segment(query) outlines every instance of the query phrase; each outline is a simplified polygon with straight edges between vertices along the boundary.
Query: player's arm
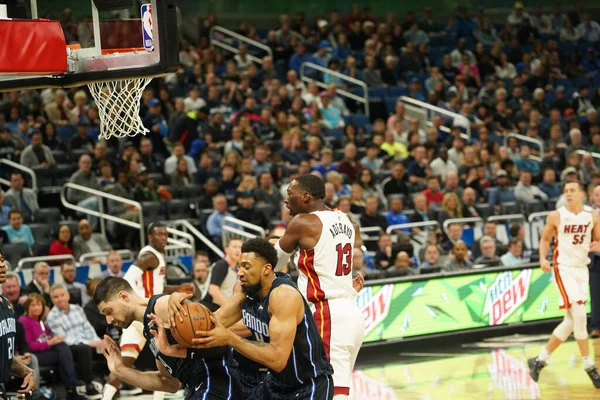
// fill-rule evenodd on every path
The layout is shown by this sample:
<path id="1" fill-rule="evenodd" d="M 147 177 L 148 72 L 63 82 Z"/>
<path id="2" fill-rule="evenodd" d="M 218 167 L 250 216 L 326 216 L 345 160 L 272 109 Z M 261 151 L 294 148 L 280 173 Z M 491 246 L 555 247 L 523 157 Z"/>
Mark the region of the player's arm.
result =
<path id="1" fill-rule="evenodd" d="M 362 240 L 360 230 L 360 226 L 350 219 L 349 215 L 348 218 L 352 224 L 355 230 L 354 244 L 353 248 L 356 248 L 362 246 Z M 353 287 L 358 295 L 364 286 L 364 277 L 359 271 L 356 276 L 353 280 Z"/>
<path id="2" fill-rule="evenodd" d="M 159 261 L 155 254 L 149 251 L 138 255 L 138 257 L 135 262 L 135 265 L 139 268 L 144 271 L 149 270 L 153 270 L 159 266 Z"/>
<path id="3" fill-rule="evenodd" d="M 593 223 L 592 238 L 592 242 L 590 246 L 590 252 L 600 252 L 600 214 L 595 210 L 592 211 Z"/>
<path id="4" fill-rule="evenodd" d="M 33 391 L 37 388 L 38 382 L 38 378 L 34 370 L 25 366 L 22 362 L 15 358 L 13 358 L 10 369 L 9 370 L 9 374 L 23 378 L 23 383 L 21 387 L 18 391 L 20 393 L 24 393 L 30 396 Z"/>
<path id="5" fill-rule="evenodd" d="M 269 326 L 270 342 L 268 343 L 247 340 L 238 336 L 226 329 L 217 321 L 214 329 L 207 332 L 196 332 L 201 338 L 193 339 L 194 343 L 202 347 L 212 347 L 226 345 L 230 346 L 243 355 L 277 372 L 281 372 L 286 366 L 291 353 L 299 317 L 298 313 L 304 308 L 303 302 L 300 293 L 291 287 L 281 286 L 274 290 L 270 296 L 269 312 L 271 316 Z"/>
<path id="6" fill-rule="evenodd" d="M 292 219 L 288 225 L 284 234 L 274 246 L 278 255 L 278 262 L 275 271 L 279 271 L 286 266 L 289 261 L 291 255 L 298 246 L 301 238 L 305 236 L 311 236 L 315 227 L 315 217 L 309 214 L 299 214 Z"/>
<path id="7" fill-rule="evenodd" d="M 559 221 L 560 217 L 558 211 L 553 211 L 548 215 L 547 219 L 546 224 L 542 232 L 539 242 L 539 253 L 540 265 L 544 272 L 548 272 L 550 269 L 550 264 L 547 259 L 547 255 L 549 250 L 553 235 L 559 225 Z"/>
<path id="8" fill-rule="evenodd" d="M 164 391 L 172 393 L 176 393 L 180 388 L 181 384 L 177 379 L 172 377 L 160 362 L 156 360 L 158 371 L 150 371 L 142 372 L 124 365 L 122 357 L 119 349 L 115 342 L 105 334 L 104 341 L 104 345 L 103 353 L 106 358 L 108 367 L 111 373 L 121 380 L 132 384 L 145 390 L 152 391 Z"/>

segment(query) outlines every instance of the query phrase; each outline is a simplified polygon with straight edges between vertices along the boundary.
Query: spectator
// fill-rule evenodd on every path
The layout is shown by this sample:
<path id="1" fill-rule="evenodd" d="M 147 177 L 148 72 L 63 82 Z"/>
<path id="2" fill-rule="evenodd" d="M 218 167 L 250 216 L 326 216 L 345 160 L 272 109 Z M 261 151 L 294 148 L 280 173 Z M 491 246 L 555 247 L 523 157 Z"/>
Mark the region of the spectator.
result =
<path id="1" fill-rule="evenodd" d="M 7 273 L 5 282 L 1 286 L 2 291 L 2 295 L 10 302 L 14 312 L 15 318 L 18 319 L 24 312 L 24 306 L 23 306 L 27 299 L 27 295 L 22 292 L 18 275 L 11 273 Z"/>
<path id="2" fill-rule="evenodd" d="M 365 201 L 365 209 L 364 213 L 360 216 L 361 227 L 380 227 L 383 232 L 387 229 L 387 221 L 385 216 L 381 215 L 377 212 L 379 204 L 376 196 L 368 196 Z"/>
<path id="3" fill-rule="evenodd" d="M 548 199 L 557 199 L 561 194 L 561 190 L 560 186 L 556 181 L 556 174 L 553 168 L 548 168 L 544 170 L 543 176 L 543 180 L 538 186 L 541 191 L 546 194 Z"/>
<path id="4" fill-rule="evenodd" d="M 405 176 L 405 167 L 400 163 L 396 163 L 392 169 L 391 177 L 384 179 L 381 184 L 383 192 L 386 197 L 392 195 L 397 194 L 401 194 L 408 197 L 409 192 Z"/>
<path id="5" fill-rule="evenodd" d="M 314 61 L 323 67 L 327 67 L 328 64 L 332 57 L 331 52 L 331 47 L 330 43 L 326 40 L 320 40 L 319 45 L 317 52 L 312 55 Z"/>
<path id="6" fill-rule="evenodd" d="M 8 212 L 9 224 L 10 225 L 0 228 L 5 231 L 8 237 L 9 243 L 14 244 L 21 244 L 19 243 L 27 244 L 30 253 L 32 248 L 35 243 L 35 241 L 31 231 L 28 225 L 23 224 L 23 216 L 21 212 L 17 210 L 12 210 Z"/>
<path id="7" fill-rule="evenodd" d="M 55 165 L 54 157 L 50 148 L 43 144 L 43 134 L 39 131 L 34 131 L 31 135 L 31 144 L 26 147 L 21 154 L 20 164 L 28 168 L 41 167 L 51 168 Z"/>
<path id="8" fill-rule="evenodd" d="M 528 170 L 533 176 L 539 177 L 540 173 L 540 166 L 538 162 L 530 158 L 531 152 L 529 146 L 522 144 L 520 147 L 520 157 L 515 161 L 515 165 L 516 165 L 519 171 Z"/>
<path id="9" fill-rule="evenodd" d="M 333 151 L 329 148 L 323 148 L 321 151 L 321 162 L 313 167 L 313 171 L 319 172 L 322 176 L 326 176 L 330 171 L 338 171 L 337 166 L 333 165 Z"/>
<path id="10" fill-rule="evenodd" d="M 451 250 L 452 256 L 443 267 L 443 272 L 451 272 L 472 269 L 473 265 L 469 258 L 469 253 L 467 245 L 463 241 L 459 240 L 453 245 Z"/>
<path id="11" fill-rule="evenodd" d="M 357 171 L 361 170 L 362 166 L 360 162 L 356 160 L 356 154 L 357 150 L 354 143 L 348 143 L 344 148 L 344 158 L 339 162 L 338 167 L 339 172 L 348 176 L 351 182 L 354 182 L 357 176 Z"/>
<path id="12" fill-rule="evenodd" d="M 447 232 L 448 240 L 444 242 L 439 247 L 445 251 L 451 251 L 456 243 L 461 240 L 462 234 L 463 234 L 463 230 L 461 225 L 457 223 L 452 223 L 447 226 L 448 234 Z"/>
<path id="13" fill-rule="evenodd" d="M 506 171 L 501 169 L 496 174 L 496 183 L 498 187 L 490 193 L 489 198 L 489 203 L 493 206 L 496 211 L 499 211 L 501 207 L 501 204 L 512 202 L 516 202 L 516 197 L 513 191 L 509 187 L 509 182 L 508 175 Z"/>
<path id="14" fill-rule="evenodd" d="M 300 72 L 300 66 L 304 63 L 308 62 L 310 63 L 319 62 L 318 58 L 316 61 L 312 54 L 306 53 L 306 47 L 304 43 L 301 42 L 296 46 L 295 53 L 289 60 L 289 69 L 295 71 L 298 75 Z"/>
<path id="15" fill-rule="evenodd" d="M 153 152 L 152 142 L 149 138 L 145 137 L 140 140 L 140 161 L 145 167 L 149 173 L 159 173 L 163 171 L 163 165 L 165 161 L 159 153 Z"/>
<path id="16" fill-rule="evenodd" d="M 380 149 L 395 160 L 400 161 L 405 159 L 408 157 L 409 153 L 405 145 L 395 140 L 394 136 L 394 132 L 391 130 L 386 130 L 384 137 L 384 142 L 380 145 Z"/>
<path id="17" fill-rule="evenodd" d="M 491 237 L 487 236 L 483 236 L 479 242 L 481 250 L 482 255 L 476 258 L 474 264 L 477 265 L 483 265 L 492 267 L 495 266 L 499 266 L 501 263 L 500 258 L 496 254 L 496 247 L 495 240 Z"/>
<path id="18" fill-rule="evenodd" d="M 381 72 L 382 71 L 376 68 L 376 63 L 374 57 L 369 55 L 370 56 L 365 56 L 365 63 L 366 67 L 362 71 L 363 75 L 363 79 L 368 86 L 369 87 L 379 87 L 384 85 L 382 78 Z"/>
<path id="19" fill-rule="evenodd" d="M 441 146 L 438 150 L 438 157 L 433 160 L 430 165 L 433 174 L 441 177 L 445 177 L 447 173 L 452 171 L 457 172 L 458 170 L 456 165 L 453 161 L 449 159 L 448 154 L 448 150 L 446 146 Z"/>
<path id="20" fill-rule="evenodd" d="M 444 198 L 444 194 L 440 190 L 440 184 L 438 176 L 429 176 L 427 179 L 427 188 L 423 192 L 423 193 L 427 200 L 427 205 L 430 209 L 433 206 L 439 207 L 441 205 Z"/>
<path id="21" fill-rule="evenodd" d="M 206 101 L 200 97 L 200 92 L 198 86 L 192 86 L 189 91 L 187 96 L 184 100 L 184 112 L 194 111 L 198 111 L 206 106 Z"/>
<path id="22" fill-rule="evenodd" d="M 101 279 L 111 276 L 114 277 L 123 277 L 124 273 L 122 270 L 123 261 L 120 255 L 117 251 L 112 250 L 107 254 L 106 259 L 106 263 L 107 269 L 102 272 L 99 277 Z"/>
<path id="23" fill-rule="evenodd" d="M 259 186 L 254 192 L 254 196 L 256 200 L 257 204 L 268 204 L 272 205 L 275 210 L 279 210 L 281 206 L 283 199 L 280 193 L 274 185 L 272 176 L 270 172 L 264 172 L 259 175 Z"/>
<path id="24" fill-rule="evenodd" d="M 22 174 L 14 170 L 10 175 L 10 182 L 11 188 L 5 194 L 4 201 L 8 207 L 9 205 L 12 210 L 21 211 L 22 214 L 25 221 L 31 221 L 39 209 L 37 194 L 32 189 L 24 188 L 24 180 Z"/>
<path id="25" fill-rule="evenodd" d="M 166 154 L 166 148 L 163 139 L 169 132 L 169 127 L 166 120 L 163 115 L 161 109 L 161 103 L 159 99 L 153 98 L 148 102 L 148 111 L 146 115 L 142 120 L 144 127 L 150 131 L 146 136 L 151 140 L 154 151 L 162 155 Z"/>
<path id="26" fill-rule="evenodd" d="M 58 89 L 54 94 L 54 101 L 46 105 L 44 109 L 45 113 L 48 117 L 48 120 L 55 125 L 65 126 L 70 124 L 74 122 L 71 113 L 69 112 L 72 107 L 70 103 L 66 99 L 66 93 L 63 89 Z"/>
<path id="27" fill-rule="evenodd" d="M 364 196 L 365 197 L 372 196 L 376 196 L 381 208 L 387 208 L 387 200 L 382 191 L 380 185 L 376 183 L 376 178 L 370 170 L 366 168 L 361 168 L 357 174 L 357 183 L 361 186 Z"/>
<path id="28" fill-rule="evenodd" d="M 393 197 L 390 201 L 390 208 L 386 214 L 386 219 L 388 227 L 393 225 L 406 224 L 410 223 L 409 218 L 403 212 L 403 202 L 402 198 L 398 197 Z M 410 233 L 409 230 L 404 230 L 406 233 Z"/>
<path id="29" fill-rule="evenodd" d="M 447 219 L 452 219 L 463 218 L 461 206 L 458 197 L 455 193 L 447 193 L 443 195 L 443 199 L 441 205 L 441 209 L 438 215 L 438 220 L 442 226 Z"/>
<path id="30" fill-rule="evenodd" d="M 75 259 L 79 260 L 82 255 L 89 253 L 98 253 L 112 250 L 112 247 L 102 233 L 93 233 L 90 222 L 82 218 L 77 224 L 78 233 L 73 240 L 73 251 Z"/>
<path id="31" fill-rule="evenodd" d="M 375 255 L 374 260 L 375 266 L 379 269 L 386 269 L 390 267 L 393 263 L 392 256 L 393 249 L 392 245 L 392 241 L 390 235 L 386 233 L 382 233 L 379 237 L 377 244 L 378 248 Z"/>
<path id="32" fill-rule="evenodd" d="M 41 295 L 33 293 L 29 296 L 24 306 L 25 310 L 24 315 L 19 318 L 19 322 L 23 324 L 27 344 L 31 350 L 36 356 L 40 365 L 44 367 L 58 367 L 59 373 L 61 380 L 67 387 L 67 394 L 69 399 L 83 399 L 84 397 L 78 395 L 76 389 L 79 384 L 78 376 L 76 371 L 72 353 L 70 347 L 64 343 L 65 336 L 54 333 L 44 321 L 46 314 L 47 306 L 44 299 Z M 97 398 L 101 397 L 97 391 L 86 392 L 86 394 L 93 395 Z M 87 363 L 91 364 L 91 358 Z M 91 384 L 91 373 L 89 378 Z"/>
<path id="33" fill-rule="evenodd" d="M 184 186 L 192 183 L 193 179 L 189 172 L 187 168 L 187 161 L 183 158 L 177 159 L 177 166 L 175 172 L 171 176 L 171 185 L 181 190 Z"/>
<path id="34" fill-rule="evenodd" d="M 72 244 L 72 239 L 73 239 L 71 230 L 68 225 L 60 225 L 58 231 L 58 235 L 57 239 L 50 244 L 48 256 L 67 255 L 73 255 Z"/>
<path id="35" fill-rule="evenodd" d="M 593 43 L 597 43 L 600 39 L 600 24 L 597 22 L 592 20 L 588 15 L 584 15 L 582 21 L 577 27 L 578 34 L 581 39 L 587 42 Z"/>
<path id="36" fill-rule="evenodd" d="M 3 193 L 1 189 L 0 192 L 0 227 L 7 225 L 8 225 L 9 221 L 9 219 L 8 215 L 11 208 L 9 205 L 4 204 L 4 191 Z"/>
<path id="37" fill-rule="evenodd" d="M 468 187 L 463 190 L 462 196 L 462 217 L 467 218 L 480 217 L 479 213 L 476 207 L 476 191 L 472 188 Z"/>
<path id="38" fill-rule="evenodd" d="M 387 272 L 389 276 L 397 277 L 402 276 L 407 276 L 416 275 L 420 272 L 416 269 L 411 267 L 410 258 L 407 252 L 401 251 L 396 254 L 394 261 L 393 268 L 389 268 Z"/>
<path id="39" fill-rule="evenodd" d="M 70 348 L 77 365 L 80 377 L 85 382 L 86 388 L 86 396 L 90 399 L 99 399 L 101 396 L 92 383 L 93 373 L 92 364 L 94 349 L 102 349 L 103 345 L 102 340 L 98 338 L 94 329 L 88 321 L 82 308 L 77 305 L 69 304 L 69 293 L 63 285 L 56 284 L 51 287 L 52 302 L 54 306 L 48 315 L 47 320 L 48 325 L 53 333 L 59 336 L 64 336 L 64 341 Z"/>
<path id="40" fill-rule="evenodd" d="M 91 170 L 92 164 L 90 156 L 85 154 L 80 157 L 78 165 L 79 169 L 69 178 L 69 183 L 75 184 L 96 190 L 102 190 L 95 175 Z M 71 203 L 75 203 L 80 207 L 95 211 L 99 211 L 99 199 L 98 197 L 87 192 L 71 188 L 67 189 L 67 198 Z M 99 218 L 88 213 L 87 217 L 91 225 L 94 230 L 98 229 L 99 223 Z"/>
<path id="41" fill-rule="evenodd" d="M 49 283 L 50 269 L 49 265 L 45 262 L 37 262 L 34 266 L 33 274 L 32 275 L 32 281 L 28 285 L 24 287 L 24 294 L 29 294 L 36 293 L 42 295 L 48 306 L 52 308 L 52 304 L 50 294 L 50 285 Z"/>
<path id="42" fill-rule="evenodd" d="M 507 22 L 510 24 L 517 27 L 524 24 L 525 22 L 530 20 L 530 16 L 523 11 L 523 3 L 517 0 L 514 4 L 513 11 L 508 15 Z"/>
<path id="43" fill-rule="evenodd" d="M 70 298 L 69 303 L 74 304 L 81 306 L 85 306 L 90 300 L 89 295 L 88 297 L 86 286 L 83 284 L 75 281 L 76 275 L 76 267 L 74 262 L 70 260 L 62 262 L 60 267 L 60 271 Z"/>
<path id="44" fill-rule="evenodd" d="M 193 283 L 195 286 L 194 295 L 191 300 L 191 301 L 203 304 L 213 310 L 219 308 L 211 301 L 204 301 L 209 296 L 210 280 L 212 276 L 211 272 L 209 270 L 209 266 L 208 261 L 202 260 L 196 260 L 193 265 L 192 274 L 193 272 Z"/>
<path id="45" fill-rule="evenodd" d="M 264 145 L 258 145 L 254 150 L 254 156 L 252 160 L 252 170 L 255 175 L 259 175 L 264 172 L 270 172 L 272 168 L 272 164 L 267 160 L 268 154 L 268 148 Z"/>
<path id="46" fill-rule="evenodd" d="M 466 47 L 467 44 L 465 39 L 460 39 L 457 43 L 457 48 L 453 50 L 450 54 L 451 67 L 457 68 L 463 61 L 463 55 L 469 56 L 469 61 L 472 66 L 477 64 L 474 54 L 469 50 Z M 451 82 L 455 81 L 453 76 L 452 79 L 444 73 L 443 69 L 447 68 L 445 64 L 442 68 L 442 74 Z"/>
<path id="47" fill-rule="evenodd" d="M 523 203 L 527 203 L 531 201 L 544 201 L 548 200 L 548 196 L 541 189 L 536 186 L 532 185 L 532 174 L 529 170 L 525 169 L 520 171 L 520 178 L 519 182 L 515 188 L 514 193 L 517 200 Z"/>
<path id="48" fill-rule="evenodd" d="M 94 147 L 94 143 L 93 139 L 89 136 L 89 127 L 88 122 L 84 121 L 77 122 L 77 134 L 71 138 L 70 143 L 70 150 L 81 150 L 87 153 L 92 152 Z"/>
<path id="49" fill-rule="evenodd" d="M 263 213 L 257 210 L 254 205 L 255 204 L 255 200 L 252 194 L 252 191 L 249 190 L 238 193 L 236 196 L 237 198 L 238 209 L 233 213 L 234 217 L 241 220 L 260 227 L 267 227 L 269 224 L 269 222 Z"/>
<path id="50" fill-rule="evenodd" d="M 227 199 L 222 195 L 218 195 L 213 198 L 213 206 L 214 210 L 209 216 L 206 222 L 206 227 L 207 231 L 215 243 L 219 243 L 221 241 L 222 231 L 222 225 L 224 217 L 229 217 L 233 218 L 233 215 L 227 211 Z"/>
<path id="51" fill-rule="evenodd" d="M 523 251 L 523 243 L 521 239 L 516 238 L 512 238 L 509 243 L 508 252 L 502 256 L 500 258 L 502 265 L 507 267 L 518 266 L 523 263 L 522 257 Z"/>
<path id="52" fill-rule="evenodd" d="M 177 142 L 173 146 L 172 155 L 165 160 L 164 167 L 164 173 L 169 176 L 176 172 L 178 160 L 183 158 L 186 162 L 187 168 L 188 173 L 192 175 L 196 173 L 197 169 L 194 160 L 190 157 L 185 154 L 185 149 L 182 143 Z"/>
<path id="53" fill-rule="evenodd" d="M 437 245 L 433 244 L 428 244 L 425 248 L 424 259 L 419 266 L 420 270 L 426 269 L 437 268 L 442 268 L 441 262 L 440 255 Z"/>
<path id="54" fill-rule="evenodd" d="M 219 260 L 212 265 L 210 271 L 210 282 L 208 295 L 204 299 L 204 303 L 214 303 L 213 309 L 217 308 L 233 295 L 234 287 L 237 281 L 237 275 L 236 271 L 237 267 L 238 259 L 241 253 L 242 240 L 235 238 L 231 238 L 224 248 L 225 255 L 223 259 Z"/>

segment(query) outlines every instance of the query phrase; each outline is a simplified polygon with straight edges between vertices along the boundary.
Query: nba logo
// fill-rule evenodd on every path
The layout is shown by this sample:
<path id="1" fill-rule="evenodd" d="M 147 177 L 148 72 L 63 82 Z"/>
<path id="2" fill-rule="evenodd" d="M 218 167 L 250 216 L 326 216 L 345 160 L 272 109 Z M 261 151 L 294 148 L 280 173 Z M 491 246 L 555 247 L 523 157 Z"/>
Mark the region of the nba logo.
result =
<path id="1" fill-rule="evenodd" d="M 151 4 L 143 4 L 141 7 L 141 19 L 142 23 L 143 43 L 143 47 L 148 51 L 153 51 L 154 47 L 153 40 L 153 34 L 152 23 L 153 25 L 152 17 L 152 13 Z"/>

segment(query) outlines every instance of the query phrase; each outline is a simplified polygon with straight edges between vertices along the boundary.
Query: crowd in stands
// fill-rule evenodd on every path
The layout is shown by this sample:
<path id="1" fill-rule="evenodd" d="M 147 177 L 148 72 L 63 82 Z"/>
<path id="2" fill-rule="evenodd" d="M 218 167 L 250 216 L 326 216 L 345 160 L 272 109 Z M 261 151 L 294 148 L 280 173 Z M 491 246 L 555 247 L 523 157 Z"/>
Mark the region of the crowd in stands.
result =
<path id="1" fill-rule="evenodd" d="M 548 15 L 540 6 L 528 11 L 518 1 L 504 24 L 489 20 L 482 7 L 472 15 L 463 7 L 444 24 L 439 24 L 432 9 L 379 19 L 355 5 L 347 16 L 335 11 L 326 18 L 307 19 L 303 13 L 281 16 L 278 26 L 263 32 L 242 21 L 236 32 L 269 46 L 273 58 L 236 41 L 237 55 L 208 46 L 210 28 L 219 22 L 211 13 L 199 26 L 199 42 L 181 41 L 179 71 L 154 81 L 142 94 L 141 118 L 149 133 L 124 140 L 98 140 L 99 124 L 98 110 L 86 88 L 15 91 L 3 94 L 0 104 L 0 157 L 22 164 L 37 173 L 38 193 L 28 188 L 28 175 L 1 166 L 0 175 L 10 181 L 10 189 L 0 193 L 0 241 L 11 246 L 12 268 L 20 255 L 48 255 L 73 257 L 120 248 L 139 248 L 138 232 L 108 222 L 106 234 L 100 233 L 97 216 L 63 210 L 50 189 L 70 182 L 142 203 L 144 221 L 187 218 L 216 245 L 224 247 L 225 258 L 213 264 L 203 252 L 193 267 L 196 297 L 216 308 L 230 295 L 240 241 L 222 242 L 224 219 L 229 216 L 265 229 L 275 236 L 283 231 L 290 217 L 284 203 L 289 182 L 300 174 L 318 174 L 326 183 L 326 205 L 346 212 L 365 232 L 363 247 L 355 249 L 353 264 L 367 279 L 445 271 L 462 271 L 483 266 L 516 266 L 537 258 L 536 252 L 526 247 L 524 225 L 515 222 L 506 226 L 508 235 L 497 237 L 505 222 L 486 221 L 491 215 L 524 214 L 552 209 L 563 202 L 560 185 L 567 179 L 580 179 L 588 188 L 588 203 L 600 209 L 600 166 L 600 124 L 597 116 L 600 105 L 600 25 L 585 13 L 580 3 L 566 14 L 556 4 Z M 58 365 L 63 382 L 71 389 L 82 381 L 94 396 L 89 360 L 103 333 L 119 336 L 88 303 L 93 281 L 86 288 L 74 282 L 75 264 L 58 260 L 65 285 L 49 285 L 47 263 L 36 264 L 32 282 L 20 289 L 12 276 L 3 287 L 4 294 L 15 304 L 27 329 L 26 342 L 40 366 Z M 371 115 L 365 115 L 362 105 L 342 95 L 341 89 L 360 94 L 360 88 L 332 73 L 306 72 L 324 85 L 301 80 L 302 64 L 309 62 L 368 83 Z M 462 115 L 459 119 L 433 114 L 430 125 L 412 117 L 401 95 Z M 102 199 L 87 192 L 68 189 L 67 200 L 87 210 L 98 210 Z M 109 214 L 139 223 L 138 208 L 112 199 L 104 205 Z M 472 225 L 445 221 L 470 217 L 486 219 L 482 237 L 474 240 Z M 109 253 L 107 275 L 119 275 L 121 261 L 117 253 Z M 79 40 L 71 22 L 63 21 L 70 42 Z M 423 222 L 419 227 L 404 226 L 386 234 L 390 226 Z M 251 62 L 250 54 L 261 57 L 261 63 Z"/>

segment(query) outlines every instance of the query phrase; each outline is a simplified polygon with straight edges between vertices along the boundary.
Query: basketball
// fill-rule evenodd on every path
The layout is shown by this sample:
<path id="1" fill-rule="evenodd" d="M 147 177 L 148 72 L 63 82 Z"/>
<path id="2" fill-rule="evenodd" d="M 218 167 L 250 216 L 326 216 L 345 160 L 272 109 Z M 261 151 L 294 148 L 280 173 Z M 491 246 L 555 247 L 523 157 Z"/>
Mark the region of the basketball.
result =
<path id="1" fill-rule="evenodd" d="M 184 317 L 182 322 L 177 317 L 175 326 L 171 327 L 171 332 L 176 341 L 181 345 L 187 347 L 195 345 L 193 344 L 192 339 L 197 338 L 196 333 L 198 331 L 208 331 L 214 329 L 214 324 L 210 318 L 211 314 L 210 310 L 205 306 L 201 304 L 188 302 L 183 304 L 183 305 L 188 317 Z"/>

